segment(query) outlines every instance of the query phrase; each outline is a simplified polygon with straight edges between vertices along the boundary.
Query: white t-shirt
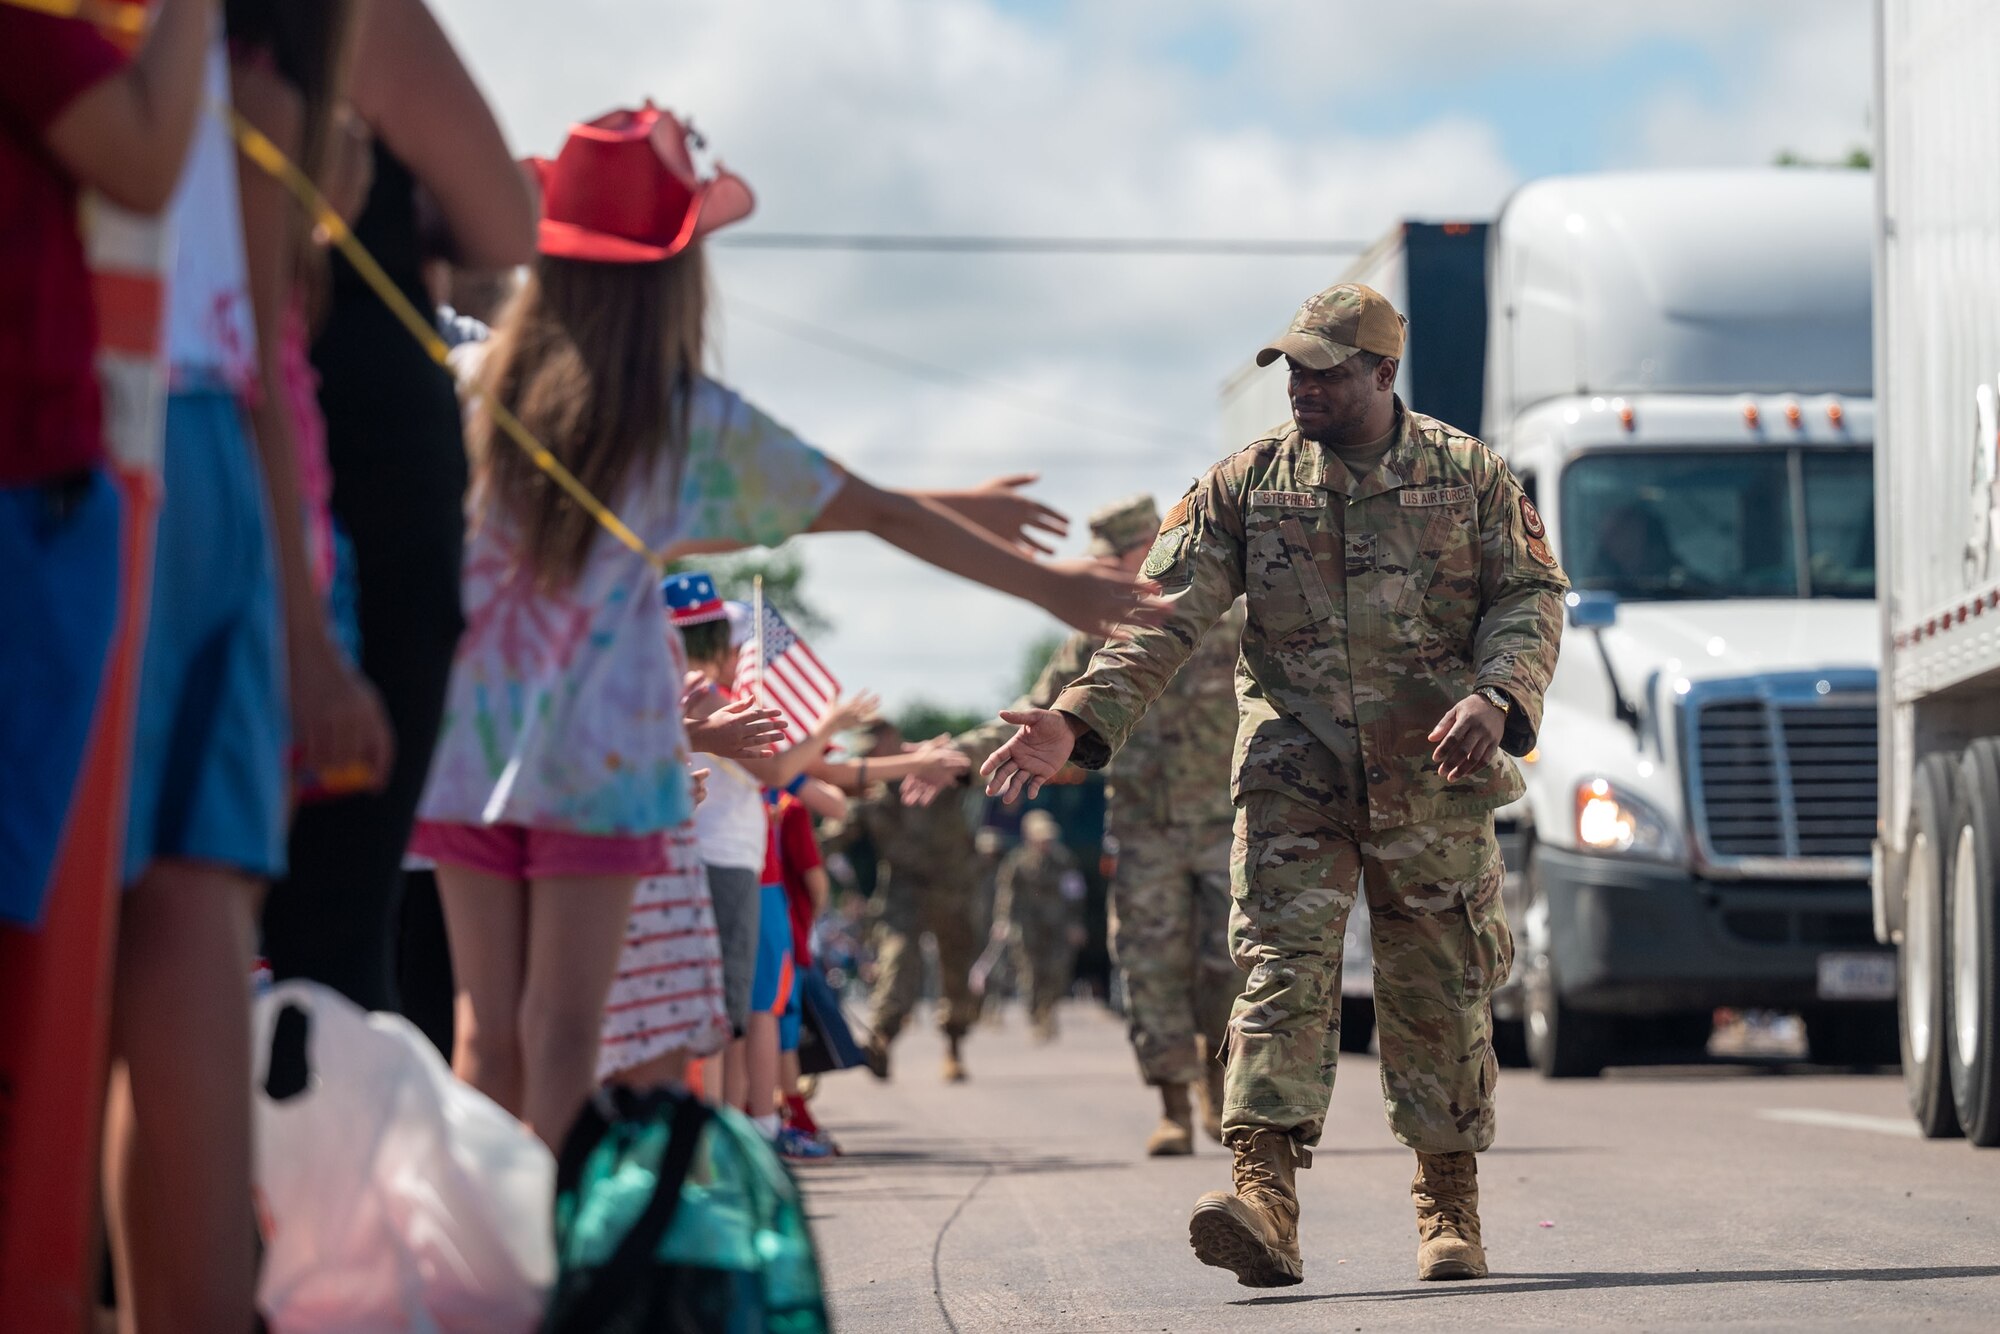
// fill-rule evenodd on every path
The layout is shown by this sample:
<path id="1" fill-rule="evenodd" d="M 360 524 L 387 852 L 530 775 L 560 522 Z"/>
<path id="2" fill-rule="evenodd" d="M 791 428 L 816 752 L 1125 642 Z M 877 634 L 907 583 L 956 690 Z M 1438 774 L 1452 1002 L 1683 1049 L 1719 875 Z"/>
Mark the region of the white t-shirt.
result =
<path id="1" fill-rule="evenodd" d="M 165 326 L 168 360 L 177 387 L 193 382 L 244 393 L 257 378 L 256 334 L 250 301 L 239 200 L 236 151 L 218 110 L 230 103 L 229 69 L 219 16 L 206 58 L 204 97 L 207 102 L 197 121 L 186 168 L 169 212 L 177 251 L 168 292 Z"/>
<path id="2" fill-rule="evenodd" d="M 740 766 L 731 761 L 703 754 L 694 756 L 693 767 L 710 769 L 705 800 L 695 810 L 696 834 L 702 861 L 711 866 L 744 869 L 762 875 L 768 848 L 768 819 L 761 784 Z"/>

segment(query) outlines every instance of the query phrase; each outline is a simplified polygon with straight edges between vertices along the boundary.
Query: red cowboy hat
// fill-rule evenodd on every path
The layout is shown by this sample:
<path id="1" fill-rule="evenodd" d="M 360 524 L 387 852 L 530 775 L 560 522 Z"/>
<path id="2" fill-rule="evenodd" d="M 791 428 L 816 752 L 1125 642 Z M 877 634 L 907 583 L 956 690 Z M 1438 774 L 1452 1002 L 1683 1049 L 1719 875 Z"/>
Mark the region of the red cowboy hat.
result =
<path id="1" fill-rule="evenodd" d="M 647 102 L 640 110 L 616 109 L 586 124 L 573 125 L 557 159 L 531 158 L 526 161 L 538 176 L 543 197 L 538 249 L 542 255 L 610 263 L 647 263 L 669 258 L 709 231 L 749 215 L 755 199 L 745 182 L 719 165 L 711 179 L 700 179 L 688 150 L 691 133 L 674 115 Z"/>

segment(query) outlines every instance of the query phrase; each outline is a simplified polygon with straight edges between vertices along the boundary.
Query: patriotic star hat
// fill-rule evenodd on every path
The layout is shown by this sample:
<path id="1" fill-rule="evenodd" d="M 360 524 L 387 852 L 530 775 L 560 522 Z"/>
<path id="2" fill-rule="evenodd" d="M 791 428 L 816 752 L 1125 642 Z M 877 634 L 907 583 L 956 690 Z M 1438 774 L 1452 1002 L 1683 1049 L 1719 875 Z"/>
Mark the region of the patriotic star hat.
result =
<path id="1" fill-rule="evenodd" d="M 669 576 L 661 582 L 662 594 L 673 625 L 678 628 L 725 620 L 728 616 L 725 604 L 718 594 L 711 576 L 703 571 Z"/>
<path id="2" fill-rule="evenodd" d="M 527 158 L 543 192 L 538 249 L 545 256 L 609 263 L 649 263 L 671 258 L 708 232 L 749 215 L 756 201 L 746 182 L 718 164 L 710 176 L 700 175 L 689 147 L 703 148 L 703 140 L 675 115 L 648 102 L 638 109 L 617 109 L 571 129 L 556 159 Z"/>

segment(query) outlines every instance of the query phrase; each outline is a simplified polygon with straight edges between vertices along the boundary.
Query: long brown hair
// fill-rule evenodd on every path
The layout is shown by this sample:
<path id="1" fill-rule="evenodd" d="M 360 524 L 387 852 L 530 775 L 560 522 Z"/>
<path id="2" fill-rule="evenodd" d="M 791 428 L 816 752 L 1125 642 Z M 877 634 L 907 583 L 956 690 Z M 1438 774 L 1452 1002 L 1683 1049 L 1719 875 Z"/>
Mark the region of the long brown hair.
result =
<path id="1" fill-rule="evenodd" d="M 634 466 L 653 468 L 663 454 L 671 461 L 669 485 L 676 500 L 687 451 L 687 417 L 693 389 L 702 368 L 707 297 L 706 262 L 698 242 L 673 258 L 648 264 L 615 264 L 538 256 L 524 285 L 504 313 L 482 367 L 481 383 L 601 501 L 615 508 Z M 520 527 L 529 559 L 545 587 L 567 587 L 579 577 L 598 532 L 595 521 L 493 425 L 483 409 L 474 415 L 468 438 L 488 503 L 502 506 Z"/>

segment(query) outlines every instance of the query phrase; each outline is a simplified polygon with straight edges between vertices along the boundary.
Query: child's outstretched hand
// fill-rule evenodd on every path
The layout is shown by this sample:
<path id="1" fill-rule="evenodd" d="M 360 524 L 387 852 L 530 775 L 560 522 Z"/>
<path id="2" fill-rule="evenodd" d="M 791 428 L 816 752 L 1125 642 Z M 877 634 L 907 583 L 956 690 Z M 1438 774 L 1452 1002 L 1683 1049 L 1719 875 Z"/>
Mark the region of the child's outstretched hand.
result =
<path id="1" fill-rule="evenodd" d="M 707 768 L 692 769 L 689 774 L 693 806 L 699 807 L 707 800 L 707 781 L 712 771 Z"/>
<path id="2" fill-rule="evenodd" d="M 1132 628 L 1161 624 L 1168 609 L 1158 596 L 1159 586 L 1092 559 L 1081 558 L 1043 563 L 1047 586 L 1034 600 L 1070 626 L 1108 639 L 1121 637 Z"/>
<path id="3" fill-rule="evenodd" d="M 831 737 L 869 722 L 878 715 L 881 702 L 879 696 L 871 692 L 865 691 L 838 699 L 822 720 L 817 730 L 825 737 Z"/>
<path id="4" fill-rule="evenodd" d="M 1070 528 L 1066 515 L 1023 493 L 1022 489 L 1040 480 L 1040 474 L 1026 473 L 997 477 L 965 492 L 935 493 L 935 498 L 973 523 L 1028 555 L 1053 555 L 1054 549 L 1047 541 L 1064 539 Z"/>
<path id="5" fill-rule="evenodd" d="M 728 759 L 767 758 L 775 754 L 777 746 L 785 737 L 777 720 L 782 716 L 778 711 L 759 707 L 754 700 L 744 699 L 730 702 L 700 714 L 690 713 L 684 718 L 691 750 Z"/>

